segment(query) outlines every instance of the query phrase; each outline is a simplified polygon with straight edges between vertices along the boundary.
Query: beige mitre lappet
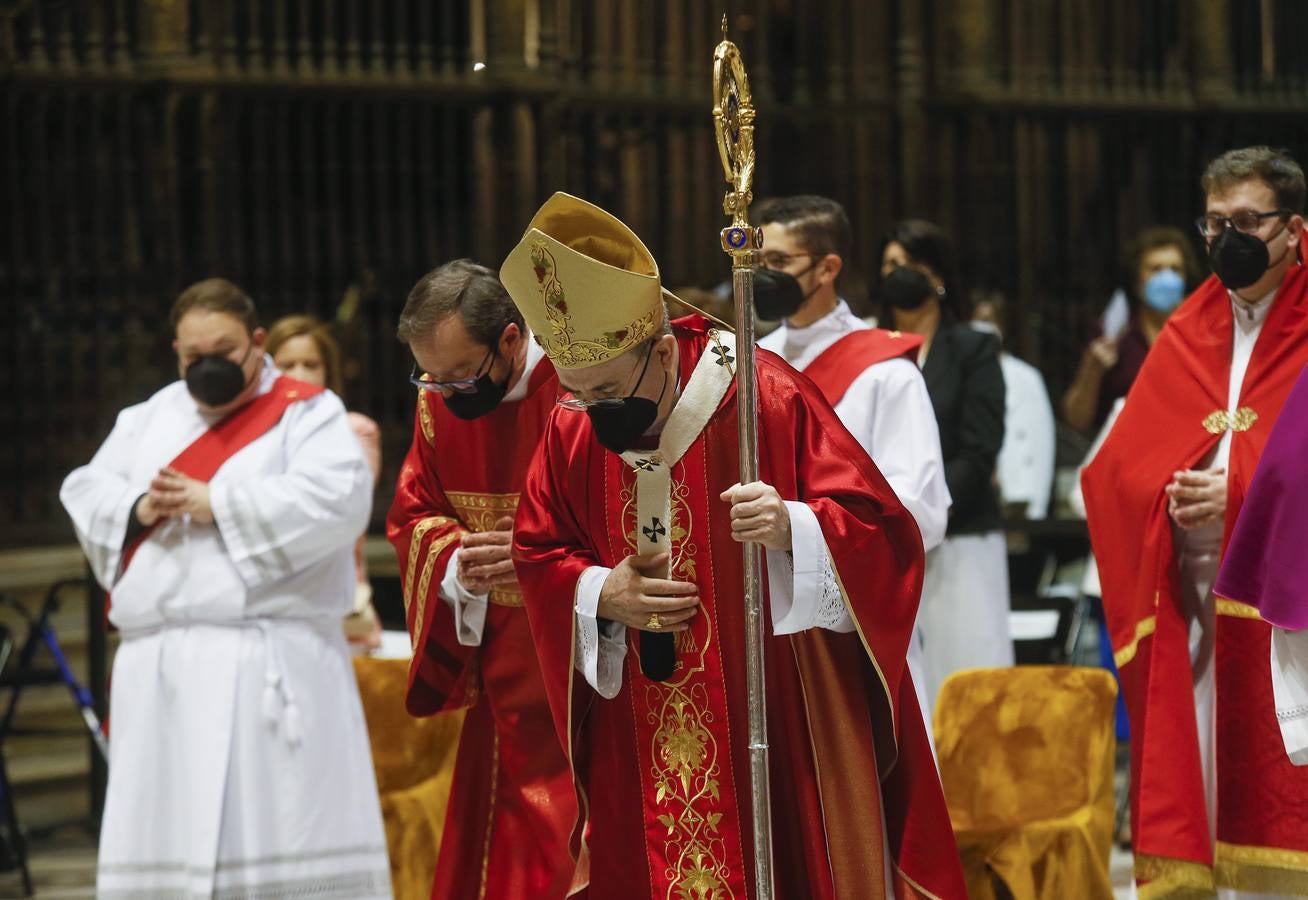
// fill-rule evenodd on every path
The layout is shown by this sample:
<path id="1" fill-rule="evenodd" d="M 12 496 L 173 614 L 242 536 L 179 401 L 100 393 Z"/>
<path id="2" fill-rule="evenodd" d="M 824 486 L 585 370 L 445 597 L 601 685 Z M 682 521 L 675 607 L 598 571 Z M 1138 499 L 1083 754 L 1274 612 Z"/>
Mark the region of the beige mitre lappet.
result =
<path id="1" fill-rule="evenodd" d="M 657 264 L 646 246 L 622 221 L 596 205 L 560 191 L 548 199 L 531 220 L 521 240 L 504 261 L 499 277 L 533 334 L 558 369 L 583 369 L 600 364 L 631 350 L 662 327 L 666 299 L 674 300 L 726 328 L 730 327 L 662 288 Z"/>

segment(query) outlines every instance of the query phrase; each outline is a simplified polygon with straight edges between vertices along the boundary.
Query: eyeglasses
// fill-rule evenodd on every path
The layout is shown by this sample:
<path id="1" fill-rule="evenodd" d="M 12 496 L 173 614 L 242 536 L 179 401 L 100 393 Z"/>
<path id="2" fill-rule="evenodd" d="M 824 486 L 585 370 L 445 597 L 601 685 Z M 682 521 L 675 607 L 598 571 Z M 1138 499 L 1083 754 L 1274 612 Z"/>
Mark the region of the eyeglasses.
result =
<path id="1" fill-rule="evenodd" d="M 1245 233 L 1255 233 L 1264 219 L 1276 217 L 1288 217 L 1292 211 L 1287 209 L 1278 209 L 1268 212 L 1240 211 L 1229 217 L 1215 214 L 1209 214 L 1199 217 L 1195 223 L 1201 235 L 1206 238 L 1214 238 L 1219 236 L 1229 227 L 1233 227 L 1238 231 Z"/>
<path id="2" fill-rule="evenodd" d="M 787 254 L 776 251 L 766 252 L 761 255 L 761 262 L 764 268 L 776 270 L 784 269 L 793 259 L 806 258 L 815 258 L 818 254 L 808 253 L 803 253 Z"/>
<path id="3" fill-rule="evenodd" d="M 413 368 L 409 379 L 410 383 L 423 391 L 448 391 L 461 394 L 475 394 L 477 381 L 483 376 L 482 367 L 486 365 L 488 359 L 492 361 L 497 351 L 497 347 L 492 347 L 477 367 L 476 374 L 468 378 L 449 381 L 437 381 L 415 364 Z"/>
<path id="4" fill-rule="evenodd" d="M 645 376 L 652 353 L 652 342 L 648 347 L 643 365 L 640 370 L 640 374 L 629 392 L 624 396 L 599 398 L 592 400 L 581 400 L 570 396 L 557 399 L 556 403 L 563 408 L 574 411 L 585 411 L 589 409 L 618 409 L 623 407 L 628 399 L 634 396 L 635 392 Z"/>

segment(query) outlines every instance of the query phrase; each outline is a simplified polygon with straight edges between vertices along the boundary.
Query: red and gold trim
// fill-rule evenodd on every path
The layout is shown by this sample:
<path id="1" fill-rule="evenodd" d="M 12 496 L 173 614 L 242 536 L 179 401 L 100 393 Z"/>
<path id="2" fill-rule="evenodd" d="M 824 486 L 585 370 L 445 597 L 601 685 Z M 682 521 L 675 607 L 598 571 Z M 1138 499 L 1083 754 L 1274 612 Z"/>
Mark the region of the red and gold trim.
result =
<path id="1" fill-rule="evenodd" d="M 1275 895 L 1308 896 L 1308 852 L 1268 847 L 1237 845 L 1219 841 L 1216 846 L 1215 880 L 1218 887 L 1242 891 Z"/>
<path id="2" fill-rule="evenodd" d="M 469 530 L 480 533 L 492 530 L 496 522 L 503 517 L 514 518 L 519 502 L 519 493 L 495 493 L 446 491 L 446 496 L 459 518 Z M 523 607 L 523 597 L 518 586 L 506 586 L 492 589 L 489 596 L 490 602 L 497 605 L 512 607 Z"/>
<path id="3" fill-rule="evenodd" d="M 1114 652 L 1114 662 L 1119 670 L 1132 661 L 1137 654 L 1141 641 L 1155 633 L 1157 623 L 1156 616 L 1150 615 L 1137 622 L 1133 637 L 1130 642 Z"/>

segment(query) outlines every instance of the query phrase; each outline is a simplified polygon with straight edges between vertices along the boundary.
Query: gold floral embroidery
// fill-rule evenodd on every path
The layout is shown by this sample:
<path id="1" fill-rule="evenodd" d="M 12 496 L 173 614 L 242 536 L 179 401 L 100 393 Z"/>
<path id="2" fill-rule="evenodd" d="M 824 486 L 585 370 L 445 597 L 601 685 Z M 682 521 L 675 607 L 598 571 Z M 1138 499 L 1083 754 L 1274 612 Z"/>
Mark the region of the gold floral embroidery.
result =
<path id="1" fill-rule="evenodd" d="M 563 368 L 578 368 L 611 359 L 633 346 L 652 332 L 655 325 L 655 311 L 650 312 L 617 331 L 604 332 L 595 340 L 579 340 L 574 337 L 565 292 L 557 277 L 555 260 L 544 242 L 538 241 L 532 244 L 530 256 L 536 278 L 540 287 L 550 334 L 537 335 L 539 342 L 553 361 Z"/>
<path id="2" fill-rule="evenodd" d="M 446 496 L 461 521 L 472 531 L 483 532 L 491 530 L 498 519 L 506 516 L 512 518 L 516 512 L 519 501 L 519 493 L 491 493 L 446 491 Z"/>
<path id="3" fill-rule="evenodd" d="M 427 398 L 425 392 L 420 391 L 418 395 L 417 406 L 421 430 L 422 433 L 429 446 L 434 447 L 434 421 L 430 410 L 428 407 Z"/>
<path id="4" fill-rule="evenodd" d="M 718 778 L 721 773 L 719 749 L 711 728 L 714 719 L 703 684 L 669 687 L 666 683 L 647 686 L 648 720 L 656 728 L 652 738 L 652 776 L 655 787 L 655 806 L 664 810 L 656 817 L 665 827 L 664 856 L 668 864 L 663 874 L 669 885 L 666 897 L 681 900 L 715 900 L 731 897 L 730 871 L 725 863 L 727 845 L 719 827 L 724 816 Z"/>
<path id="5" fill-rule="evenodd" d="M 719 826 L 727 812 L 718 783 L 723 769 L 712 727 L 715 719 L 705 685 L 697 677 L 706 670 L 705 654 L 711 642 L 712 615 L 695 617 L 708 631 L 697 641 L 692 629 L 677 634 L 677 669 L 673 680 L 645 685 L 645 718 L 654 729 L 650 748 L 657 820 L 666 828 L 663 855 L 668 864 L 662 875 L 668 885 L 667 900 L 723 900 L 732 896 L 726 841 Z M 691 538 L 692 520 L 690 488 L 675 470 L 669 493 L 670 574 L 681 580 L 696 581 L 698 544 Z M 625 484 L 619 494 L 624 535 L 629 550 L 636 551 L 636 494 L 634 482 Z"/>
<path id="6" fill-rule="evenodd" d="M 491 531 L 498 520 L 504 517 L 514 518 L 519 502 L 519 493 L 491 493 L 446 491 L 446 496 L 461 522 L 470 530 L 476 532 Z M 492 603 L 505 606 L 520 607 L 524 604 L 521 591 L 517 586 L 506 586 L 492 589 L 489 598 Z"/>
<path id="7" fill-rule="evenodd" d="M 1233 413 L 1229 413 L 1225 410 L 1216 410 L 1207 415 L 1201 424 L 1207 432 L 1214 435 L 1220 435 L 1229 429 L 1238 433 L 1248 431 L 1258 420 L 1258 414 L 1249 407 L 1240 407 Z"/>

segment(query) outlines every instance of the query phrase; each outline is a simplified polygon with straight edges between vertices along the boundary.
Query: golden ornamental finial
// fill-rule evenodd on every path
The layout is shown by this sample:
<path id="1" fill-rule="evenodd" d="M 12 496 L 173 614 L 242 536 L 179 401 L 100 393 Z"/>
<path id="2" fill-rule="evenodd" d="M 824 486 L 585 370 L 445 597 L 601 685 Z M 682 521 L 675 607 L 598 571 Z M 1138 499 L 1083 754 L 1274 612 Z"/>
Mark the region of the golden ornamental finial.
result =
<path id="1" fill-rule="evenodd" d="M 728 39 L 728 14 L 724 11 L 722 18 L 721 26 L 722 30 L 722 40 L 725 41 Z"/>
<path id="2" fill-rule="evenodd" d="M 739 50 L 732 42 L 724 39 L 715 50 L 713 62 L 713 115 L 719 153 L 727 189 L 723 204 L 724 211 L 731 219 L 733 224 L 722 232 L 722 248 L 733 257 L 733 267 L 746 268 L 756 265 L 756 256 L 762 245 L 761 229 L 749 226 L 748 209 L 753 197 L 752 193 L 755 158 L 753 138 L 755 113 L 747 76 Z M 727 22 L 724 14 L 724 37 Z"/>

